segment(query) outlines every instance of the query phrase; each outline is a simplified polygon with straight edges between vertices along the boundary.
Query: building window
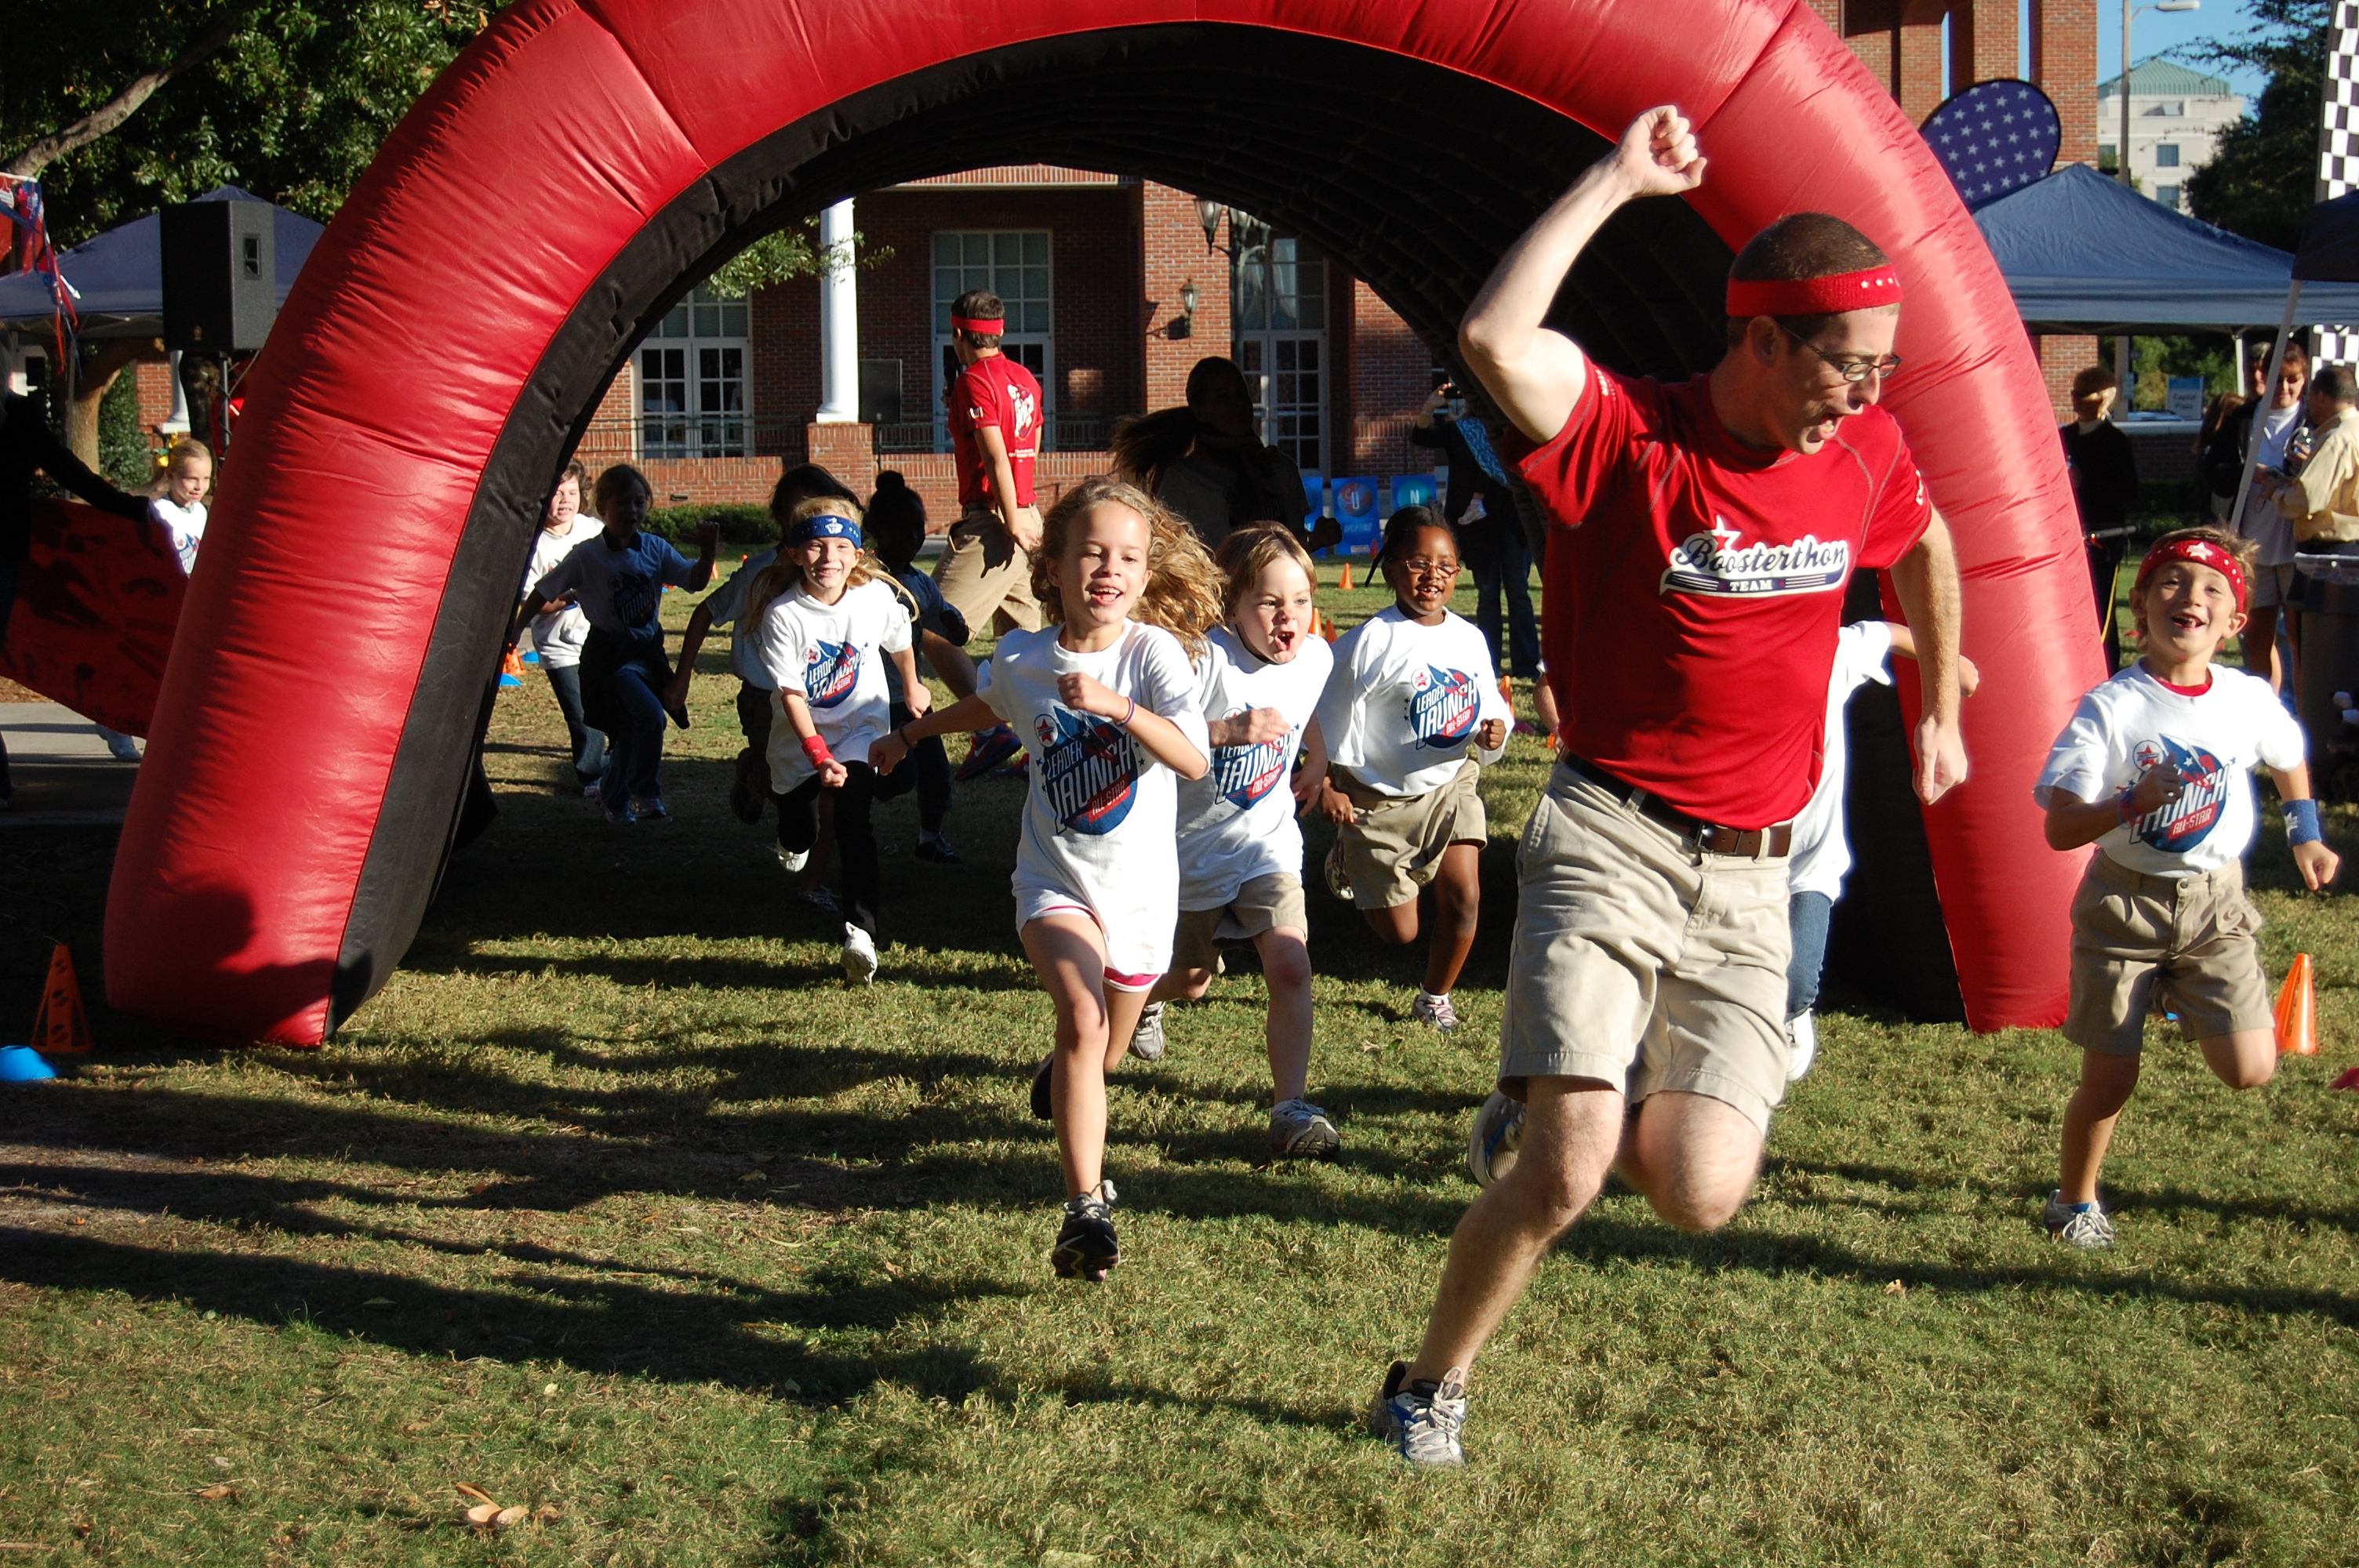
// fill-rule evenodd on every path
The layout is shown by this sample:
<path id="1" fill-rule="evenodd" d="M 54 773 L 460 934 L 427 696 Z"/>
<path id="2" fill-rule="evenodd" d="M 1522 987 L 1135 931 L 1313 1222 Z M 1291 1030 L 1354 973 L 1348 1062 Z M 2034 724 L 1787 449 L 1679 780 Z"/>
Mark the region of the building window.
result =
<path id="1" fill-rule="evenodd" d="M 749 308 L 746 301 L 718 299 L 701 286 L 667 315 L 638 351 L 637 395 L 641 456 L 651 459 L 741 457 L 749 453 L 750 416 L 747 373 L 748 364 Z"/>
<path id="2" fill-rule="evenodd" d="M 2117 168 L 2117 153 L 2114 144 L 2100 144 L 2098 151 L 2098 167 L 2102 171 L 2112 172 Z"/>
<path id="3" fill-rule="evenodd" d="M 2155 147 L 2155 164 L 2160 168 L 2176 168 L 2180 166 L 2180 147 L 2177 144 L 2162 143 Z"/>
<path id="4" fill-rule="evenodd" d="M 2174 211 L 2180 210 L 2180 186 L 2174 184 L 2156 186 L 2155 199 L 2158 202 Z"/>
<path id="5" fill-rule="evenodd" d="M 1237 247 L 1233 284 L 1235 359 L 1244 373 L 1266 442 L 1287 452 L 1308 476 L 1326 472 L 1324 404 L 1327 388 L 1327 273 L 1325 258 L 1304 240 L 1278 236 L 1243 214 L 1233 215 L 1233 238 Z"/>
<path id="6" fill-rule="evenodd" d="M 933 445 L 936 451 L 951 449 L 940 394 L 960 371 L 951 341 L 951 306 L 960 295 L 971 289 L 988 288 L 1001 297 L 1006 313 L 1001 351 L 1030 371 L 1043 390 L 1043 451 L 1062 446 L 1058 438 L 1053 366 L 1051 233 L 1047 231 L 1001 231 L 997 232 L 937 232 L 933 237 L 933 327 L 938 351 L 933 411 Z"/>

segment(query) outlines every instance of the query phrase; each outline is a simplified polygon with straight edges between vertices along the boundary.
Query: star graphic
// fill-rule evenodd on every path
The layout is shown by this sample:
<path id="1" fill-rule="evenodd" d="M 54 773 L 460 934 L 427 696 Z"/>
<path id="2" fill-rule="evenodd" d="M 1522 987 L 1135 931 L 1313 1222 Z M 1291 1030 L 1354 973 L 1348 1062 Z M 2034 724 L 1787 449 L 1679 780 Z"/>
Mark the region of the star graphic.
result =
<path id="1" fill-rule="evenodd" d="M 1724 551 L 1732 547 L 1741 540 L 1741 532 L 1726 523 L 1724 519 L 1715 514 L 1713 526 L 1711 533 L 1720 549 Z"/>

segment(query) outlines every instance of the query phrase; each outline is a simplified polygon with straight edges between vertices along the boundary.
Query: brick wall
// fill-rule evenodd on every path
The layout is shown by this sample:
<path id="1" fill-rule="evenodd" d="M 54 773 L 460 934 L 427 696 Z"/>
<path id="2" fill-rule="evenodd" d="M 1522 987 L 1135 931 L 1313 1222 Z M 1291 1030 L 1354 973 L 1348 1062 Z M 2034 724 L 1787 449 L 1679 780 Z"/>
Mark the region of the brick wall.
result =
<path id="1" fill-rule="evenodd" d="M 2051 400 L 2051 411 L 2059 423 L 2071 416 L 2071 383 L 2079 371 L 2100 362 L 2099 340 L 2092 335 L 2050 335 L 2034 338 L 2044 381 Z"/>
<path id="2" fill-rule="evenodd" d="M 1385 476 L 1430 468 L 1430 456 L 1408 445 L 1404 424 L 1421 408 L 1432 387 L 1433 351 L 1364 279 L 1352 278 L 1349 296 L 1352 350 L 1349 375 L 1352 421 L 1347 474 Z"/>
<path id="3" fill-rule="evenodd" d="M 1951 80 L 1959 88 L 1979 81 L 2019 77 L 2020 13 L 2018 0 L 1962 0 L 1951 13 Z"/>
<path id="4" fill-rule="evenodd" d="M 1920 124 L 1948 95 L 1948 83 L 1944 70 L 1944 16 L 1937 9 L 1925 16 L 1926 6 L 1913 5 L 1907 7 L 1897 31 L 1896 53 L 1898 79 L 1896 92 L 1903 113 L 1913 124 Z"/>
<path id="5" fill-rule="evenodd" d="M 1136 187 L 1135 218 L 1142 264 L 1140 319 L 1144 339 L 1144 397 L 1140 412 L 1183 405 L 1188 373 L 1204 357 L 1228 357 L 1234 351 L 1229 257 L 1208 247 L 1193 195 L 1151 182 Z M 1175 340 L 1169 336 L 1170 322 L 1180 316 L 1180 290 L 1191 279 L 1199 290 L 1199 303 L 1189 336 Z M 1224 245 L 1234 242 L 1224 219 L 1217 238 Z"/>
<path id="6" fill-rule="evenodd" d="M 2095 164 L 2097 153 L 2097 109 L 2095 94 L 2097 0 L 2026 0 L 2030 6 L 2031 77 L 2054 101 L 2061 119 L 2062 139 L 2059 163 L 2080 162 Z"/>

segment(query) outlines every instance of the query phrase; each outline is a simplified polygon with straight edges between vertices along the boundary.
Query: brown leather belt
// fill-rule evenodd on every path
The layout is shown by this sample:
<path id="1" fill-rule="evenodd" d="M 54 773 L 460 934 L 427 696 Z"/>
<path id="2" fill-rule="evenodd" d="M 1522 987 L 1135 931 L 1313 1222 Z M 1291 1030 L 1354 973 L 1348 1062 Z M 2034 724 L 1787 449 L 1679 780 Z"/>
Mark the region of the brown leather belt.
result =
<path id="1" fill-rule="evenodd" d="M 1567 752 L 1560 757 L 1565 766 L 1614 797 L 1620 804 L 1676 833 L 1687 848 L 1698 852 L 1749 858 L 1786 859 L 1791 848 L 1792 823 L 1781 823 L 1764 829 L 1740 829 L 1702 821 L 1678 809 L 1658 796 L 1632 784 L 1584 760 Z"/>

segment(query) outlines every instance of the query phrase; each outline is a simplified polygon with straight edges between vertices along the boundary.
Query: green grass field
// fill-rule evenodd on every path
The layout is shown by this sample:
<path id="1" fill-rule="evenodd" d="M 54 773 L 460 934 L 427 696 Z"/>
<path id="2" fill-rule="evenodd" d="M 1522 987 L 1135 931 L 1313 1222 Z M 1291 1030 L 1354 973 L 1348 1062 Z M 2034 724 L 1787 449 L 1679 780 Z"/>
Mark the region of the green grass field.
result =
<path id="1" fill-rule="evenodd" d="M 835 976 L 836 928 L 788 898 L 767 838 L 726 813 L 734 694 L 714 656 L 666 773 L 675 823 L 610 830 L 558 781 L 562 733 L 539 678 L 500 702 L 490 756 L 502 816 L 456 863 L 404 968 L 331 1048 L 310 1053 L 196 1048 L 97 1008 L 102 1051 L 53 1085 L 0 1090 L 0 1563 L 1150 1564 L 1607 1563 L 2321 1563 L 2359 1562 L 2358 1098 L 2325 1088 L 2353 1056 L 2359 934 L 2345 901 L 2294 895 L 2280 838 L 2254 857 L 2273 972 L 2298 948 L 2318 957 L 2324 1053 L 2237 1097 L 2160 1033 L 2107 1173 L 2124 1240 L 2094 1257 L 2049 1246 L 2034 1223 L 2077 1059 L 2053 1034 L 1910 1025 L 1836 992 L 1822 1021 L 1820 1065 L 1778 1119 L 1756 1201 L 1721 1235 L 1684 1238 L 1616 1191 L 1572 1232 L 1478 1368 L 1463 1475 L 1409 1476 L 1357 1424 L 1386 1359 L 1412 1348 L 1450 1229 L 1473 1193 L 1460 1162 L 1467 1118 L 1489 1087 L 1513 890 L 1508 850 L 1544 775 L 1531 740 L 1490 773 L 1485 922 L 1450 1040 L 1406 1023 L 1418 960 L 1372 946 L 1349 911 L 1313 892 L 1320 1012 L 1311 1085 L 1347 1140 L 1332 1165 L 1267 1167 L 1258 982 L 1248 957 L 1172 1023 L 1169 1057 L 1117 1078 L 1109 1157 L 1127 1261 L 1103 1288 L 1055 1281 L 1045 1262 L 1060 1191 L 1051 1141 L 1023 1103 L 1050 1020 L 1017 948 L 1007 881 L 1019 784 L 966 787 L 950 824 L 965 867 L 916 862 L 912 802 L 882 810 L 889 950 L 879 985 L 853 994 Z M 0 1018 L 24 1027 L 50 934 L 72 939 L 93 993 L 111 830 L 0 835 Z M 462 1483 L 527 1516 L 496 1535 L 470 1530 Z M 1348 623 L 1379 600 L 1326 594 Z"/>

